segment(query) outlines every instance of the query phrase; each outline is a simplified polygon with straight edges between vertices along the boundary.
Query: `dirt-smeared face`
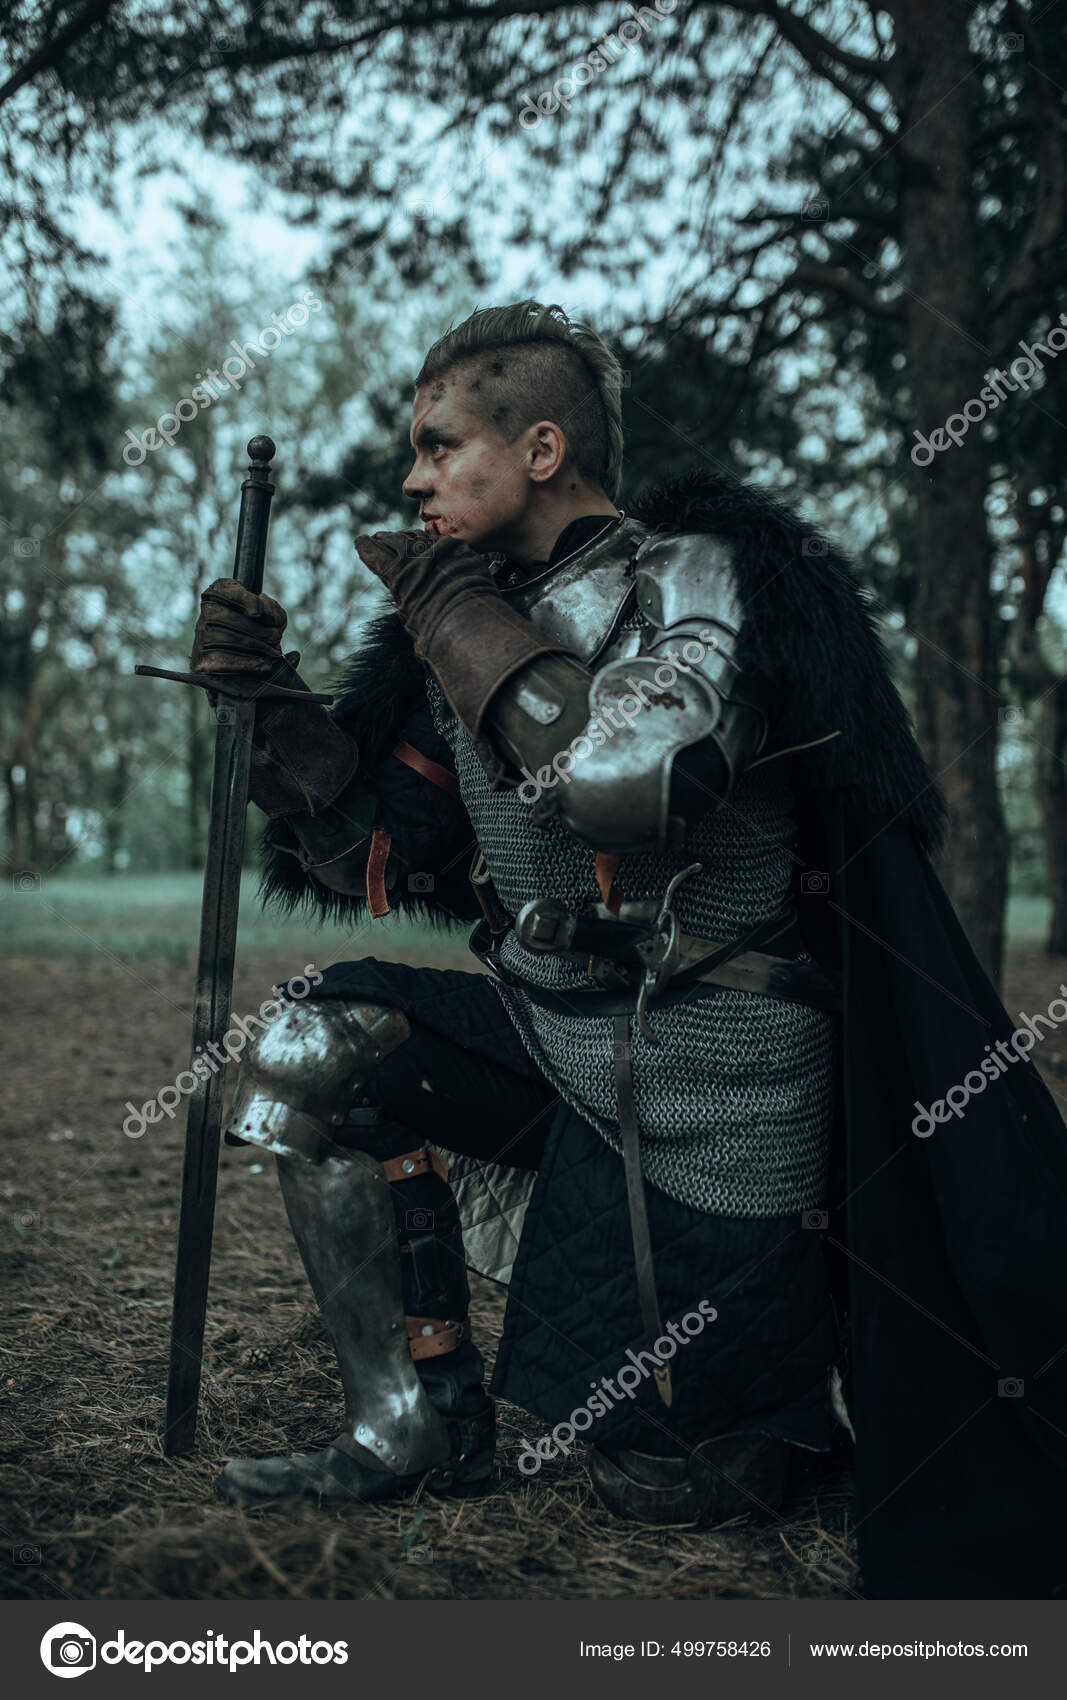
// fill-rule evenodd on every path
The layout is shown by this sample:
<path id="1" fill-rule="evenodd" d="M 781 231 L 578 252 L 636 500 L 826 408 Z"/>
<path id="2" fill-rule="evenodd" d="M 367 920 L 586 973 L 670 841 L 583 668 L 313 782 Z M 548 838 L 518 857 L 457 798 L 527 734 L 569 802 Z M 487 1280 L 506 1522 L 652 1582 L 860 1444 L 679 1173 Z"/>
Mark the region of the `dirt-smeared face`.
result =
<path id="1" fill-rule="evenodd" d="M 414 399 L 411 440 L 416 460 L 402 487 L 404 495 L 419 502 L 419 517 L 432 534 L 457 536 L 483 552 L 506 547 L 508 536 L 527 511 L 533 488 L 528 474 L 522 436 L 511 444 L 492 426 L 470 409 L 478 379 L 452 372 L 419 388 Z"/>

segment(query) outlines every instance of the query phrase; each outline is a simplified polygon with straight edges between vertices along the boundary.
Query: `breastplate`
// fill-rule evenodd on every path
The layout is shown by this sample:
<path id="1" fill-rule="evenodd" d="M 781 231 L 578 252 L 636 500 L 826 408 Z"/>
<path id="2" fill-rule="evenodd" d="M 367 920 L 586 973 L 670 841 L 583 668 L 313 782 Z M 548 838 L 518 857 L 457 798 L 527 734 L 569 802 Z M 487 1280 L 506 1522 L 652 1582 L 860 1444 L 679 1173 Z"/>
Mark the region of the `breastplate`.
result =
<path id="1" fill-rule="evenodd" d="M 637 552 L 650 535 L 647 528 L 634 520 L 626 518 L 603 539 L 578 552 L 574 558 L 512 584 L 498 576 L 497 587 L 511 605 L 587 665 L 636 654 L 642 620 L 636 613 L 634 577 Z"/>

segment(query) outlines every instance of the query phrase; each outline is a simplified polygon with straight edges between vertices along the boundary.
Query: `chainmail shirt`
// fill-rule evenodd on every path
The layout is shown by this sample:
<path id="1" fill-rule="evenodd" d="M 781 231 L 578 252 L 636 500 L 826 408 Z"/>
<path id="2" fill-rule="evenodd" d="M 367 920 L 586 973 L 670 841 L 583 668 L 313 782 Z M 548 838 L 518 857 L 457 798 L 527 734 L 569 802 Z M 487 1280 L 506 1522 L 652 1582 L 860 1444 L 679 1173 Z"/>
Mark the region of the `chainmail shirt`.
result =
<path id="1" fill-rule="evenodd" d="M 711 995 L 648 1012 L 661 1043 L 652 1047 L 631 1019 L 631 1061 L 644 1171 L 648 1182 L 679 1201 L 708 1213 L 744 1217 L 783 1215 L 821 1205 L 825 1190 L 835 1057 L 835 1022 L 829 1014 L 806 1005 L 722 986 Z M 696 860 L 704 867 L 676 890 L 673 905 L 682 931 L 727 942 L 780 908 L 788 891 L 795 834 L 791 783 L 783 763 L 769 763 L 743 775 L 724 805 L 703 815 L 689 830 L 685 849 L 625 855 L 615 877 L 626 899 L 661 899 L 671 876 Z M 482 762 L 432 676 L 428 674 L 428 697 L 436 728 L 453 750 L 461 794 L 498 896 L 513 917 L 532 898 L 552 895 L 577 912 L 599 901 L 593 847 L 556 820 L 537 825 L 515 789 L 490 787 Z M 493 982 L 533 1061 L 569 1104 L 619 1153 L 612 1017 L 543 1009 L 521 988 Z M 596 984 L 566 956 L 527 952 L 511 932 L 500 948 L 500 961 L 527 979 L 554 991 Z"/>

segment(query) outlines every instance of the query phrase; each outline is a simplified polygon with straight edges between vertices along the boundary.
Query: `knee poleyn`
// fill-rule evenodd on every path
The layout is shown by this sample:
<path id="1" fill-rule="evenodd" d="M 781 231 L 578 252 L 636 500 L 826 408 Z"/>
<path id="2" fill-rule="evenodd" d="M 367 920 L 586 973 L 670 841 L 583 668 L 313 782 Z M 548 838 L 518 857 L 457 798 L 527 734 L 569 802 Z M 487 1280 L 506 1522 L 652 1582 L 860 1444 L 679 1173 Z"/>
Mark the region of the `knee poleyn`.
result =
<path id="1" fill-rule="evenodd" d="M 384 1057 L 410 1036 L 410 1024 L 401 1010 L 374 1004 L 322 998 L 291 1006 L 254 1039 L 241 1065 L 237 1090 L 226 1131 L 241 1140 L 261 1146 L 275 1154 L 317 1162 L 330 1150 L 333 1131 L 344 1121 L 353 1098 Z"/>

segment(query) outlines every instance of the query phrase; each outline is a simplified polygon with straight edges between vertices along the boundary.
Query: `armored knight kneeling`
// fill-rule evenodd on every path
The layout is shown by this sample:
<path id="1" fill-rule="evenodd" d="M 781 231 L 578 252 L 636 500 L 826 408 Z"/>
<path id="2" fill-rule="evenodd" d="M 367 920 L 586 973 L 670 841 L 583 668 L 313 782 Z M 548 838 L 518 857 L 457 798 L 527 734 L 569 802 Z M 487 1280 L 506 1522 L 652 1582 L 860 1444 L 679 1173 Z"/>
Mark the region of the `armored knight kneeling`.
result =
<path id="1" fill-rule="evenodd" d="M 846 1270 L 828 1255 L 844 1191 L 849 1103 L 843 1090 L 840 868 L 880 831 L 924 862 L 942 834 L 943 803 L 921 760 L 855 577 L 839 556 L 766 496 L 713 474 L 671 481 L 620 512 L 621 373 L 602 340 L 555 309 L 530 302 L 479 312 L 434 344 L 416 380 L 407 495 L 425 529 L 360 537 L 356 549 L 396 604 L 370 628 L 331 711 L 316 703 L 264 702 L 257 720 L 252 796 L 267 814 L 267 894 L 363 924 L 392 910 L 469 923 L 482 971 L 463 973 L 364 958 L 329 968 L 315 997 L 281 1017 L 245 1057 L 228 1135 L 274 1153 L 290 1222 L 339 1361 L 346 1414 L 323 1452 L 228 1463 L 221 1492 L 254 1504 L 306 1494 L 323 1504 L 384 1498 L 416 1486 L 465 1493 L 492 1479 L 495 1421 L 469 1319 L 468 1267 L 510 1284 L 492 1388 L 567 1442 L 526 1452 L 540 1461 L 583 1440 L 594 1491 L 618 1515 L 661 1524 L 775 1514 L 795 1450 L 828 1451 L 836 1422 L 852 1433 Z M 300 685 L 278 604 L 222 579 L 205 592 L 192 665 Z"/>

